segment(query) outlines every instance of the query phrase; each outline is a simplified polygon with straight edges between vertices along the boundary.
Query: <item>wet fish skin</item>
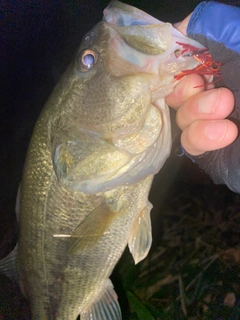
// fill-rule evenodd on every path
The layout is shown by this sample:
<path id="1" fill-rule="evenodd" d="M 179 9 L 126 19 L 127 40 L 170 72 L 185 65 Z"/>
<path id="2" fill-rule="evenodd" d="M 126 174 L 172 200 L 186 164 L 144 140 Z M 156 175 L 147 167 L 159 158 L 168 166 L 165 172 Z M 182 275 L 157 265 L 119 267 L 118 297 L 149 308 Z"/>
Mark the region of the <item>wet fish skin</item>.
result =
<path id="1" fill-rule="evenodd" d="M 21 186 L 20 209 L 20 236 L 17 251 L 17 264 L 20 286 L 30 302 L 32 319 L 74 320 L 81 313 L 81 320 L 94 319 L 121 319 L 120 310 L 109 277 L 127 244 L 136 262 L 140 261 L 146 256 L 151 245 L 150 205 L 148 201 L 148 195 L 154 174 L 160 169 L 169 154 L 171 145 L 170 124 L 168 109 L 163 99 L 165 95 L 171 91 L 175 83 L 173 76 L 185 65 L 193 68 L 197 62 L 190 58 L 174 61 L 174 50 L 178 47 L 171 39 L 172 27 L 168 24 L 157 24 L 157 20 L 134 8 L 114 1 L 105 12 L 105 18 L 85 36 L 76 57 L 54 90 L 38 119 L 28 150 Z M 154 43 L 155 35 L 164 29 L 164 45 Z M 86 59 L 90 61 L 90 65 L 86 67 L 84 57 L 89 54 Z M 124 26 L 126 16 L 130 25 Z M 139 23 L 135 29 L 131 22 Z M 121 19 L 124 25 L 118 25 Z M 100 317 L 100 311 L 105 315 Z"/>

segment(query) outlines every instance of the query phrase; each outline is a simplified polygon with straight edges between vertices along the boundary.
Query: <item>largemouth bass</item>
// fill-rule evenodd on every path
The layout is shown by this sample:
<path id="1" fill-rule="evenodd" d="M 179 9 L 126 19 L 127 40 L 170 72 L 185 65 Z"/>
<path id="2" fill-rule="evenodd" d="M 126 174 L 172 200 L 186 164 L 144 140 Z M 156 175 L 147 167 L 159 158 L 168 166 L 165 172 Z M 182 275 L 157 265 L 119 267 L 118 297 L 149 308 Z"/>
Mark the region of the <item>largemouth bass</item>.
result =
<path id="1" fill-rule="evenodd" d="M 154 174 L 158 172 L 169 155 L 171 146 L 171 132 L 168 108 L 163 98 L 171 92 L 177 81 L 174 77 L 184 70 L 192 69 L 199 63 L 186 48 L 193 46 L 200 51 L 203 47 L 199 44 L 183 36 L 168 23 L 163 23 L 143 12 L 128 5 L 113 0 L 105 10 L 103 20 L 94 27 L 84 38 L 74 60 L 56 87 L 41 113 L 34 130 L 27 154 L 19 197 L 20 225 L 20 235 L 18 244 L 13 254 L 6 258 L 3 264 L 16 257 L 16 270 L 19 283 L 30 304 L 32 319 L 75 320 L 79 314 L 82 320 L 121 319 L 121 313 L 114 290 L 109 278 L 114 267 L 120 258 L 127 244 L 136 263 L 146 257 L 152 243 L 150 216 L 151 205 L 147 199 Z"/>

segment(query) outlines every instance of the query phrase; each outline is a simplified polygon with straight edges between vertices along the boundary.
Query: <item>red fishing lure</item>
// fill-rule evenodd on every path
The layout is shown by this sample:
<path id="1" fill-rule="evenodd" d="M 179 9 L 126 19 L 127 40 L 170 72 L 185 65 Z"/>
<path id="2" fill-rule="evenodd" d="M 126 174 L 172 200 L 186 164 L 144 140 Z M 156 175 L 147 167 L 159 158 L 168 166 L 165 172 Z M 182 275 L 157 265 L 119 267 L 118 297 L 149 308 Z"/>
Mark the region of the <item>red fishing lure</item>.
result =
<path id="1" fill-rule="evenodd" d="M 201 50 L 198 48 L 191 45 L 182 43 L 180 42 L 175 42 L 180 45 L 181 45 L 183 49 L 180 55 L 178 52 L 178 56 L 183 55 L 187 52 L 187 53 L 195 58 L 200 64 L 196 67 L 194 69 L 184 70 L 183 70 L 178 74 L 173 77 L 177 80 L 181 80 L 184 76 L 195 73 L 203 75 L 208 75 L 221 76 L 220 72 L 219 72 L 221 64 L 220 62 L 217 62 L 213 60 L 211 54 L 209 53 L 207 48 L 205 48 Z"/>

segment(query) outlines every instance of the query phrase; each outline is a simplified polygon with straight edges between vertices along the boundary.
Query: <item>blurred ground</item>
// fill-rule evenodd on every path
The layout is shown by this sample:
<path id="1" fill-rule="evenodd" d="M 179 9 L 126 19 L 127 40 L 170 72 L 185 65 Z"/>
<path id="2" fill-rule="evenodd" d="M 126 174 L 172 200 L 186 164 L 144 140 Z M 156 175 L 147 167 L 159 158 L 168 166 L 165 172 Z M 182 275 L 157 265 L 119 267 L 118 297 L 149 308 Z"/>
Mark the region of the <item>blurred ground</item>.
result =
<path id="1" fill-rule="evenodd" d="M 11 0 L 2 0 L 0 4 L 0 37 L 1 41 L 0 58 L 0 163 L 0 259 L 12 250 L 17 240 L 17 227 L 14 210 L 16 194 L 21 177 L 24 160 L 30 136 L 38 115 L 46 100 L 60 76 L 67 66 L 85 33 L 96 23 L 101 19 L 103 10 L 109 1 L 85 0 L 66 1 L 54 0 L 49 1 Z M 176 156 L 175 151 L 179 145 L 177 136 L 176 143 L 173 149 L 173 153 L 164 168 L 156 178 L 149 198 L 154 205 L 152 214 L 154 239 L 153 250 L 158 250 L 164 238 L 164 233 L 169 227 L 169 222 L 176 223 L 176 217 L 172 212 L 181 216 L 191 209 L 195 218 L 196 211 L 199 219 L 199 208 L 212 218 L 213 212 L 222 212 L 218 216 L 214 216 L 213 221 L 224 217 L 230 220 L 228 213 L 232 203 L 235 211 L 239 211 L 238 198 L 225 187 L 213 185 L 209 178 L 204 174 L 186 158 Z M 178 22 L 191 12 L 200 1 L 149 1 L 135 1 L 125 1 L 144 10 L 163 21 Z M 20 294 L 19 289 L 5 278 L 0 277 L 0 319 L 29 319 L 27 303 Z M 239 242 L 239 230 L 237 226 L 229 222 L 228 228 L 221 230 L 222 239 L 230 248 L 234 248 Z M 120 281 L 116 286 L 121 291 L 121 277 L 115 272 L 114 277 Z M 166 216 L 171 211 L 171 219 L 167 223 L 162 217 Z M 127 306 L 126 293 L 119 299 Z M 124 319 L 130 315 L 126 308 Z M 224 1 L 233 4 L 239 1 Z M 173 241 L 177 240 L 173 234 Z"/>

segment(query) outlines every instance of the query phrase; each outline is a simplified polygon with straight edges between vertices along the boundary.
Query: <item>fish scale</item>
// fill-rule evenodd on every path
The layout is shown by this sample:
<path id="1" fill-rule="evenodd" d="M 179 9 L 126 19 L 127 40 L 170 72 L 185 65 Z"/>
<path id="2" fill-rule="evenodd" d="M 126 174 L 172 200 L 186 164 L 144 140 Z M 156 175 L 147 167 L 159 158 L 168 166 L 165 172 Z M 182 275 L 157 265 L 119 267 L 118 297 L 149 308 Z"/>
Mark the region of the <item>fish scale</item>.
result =
<path id="1" fill-rule="evenodd" d="M 32 136 L 38 139 L 33 139 L 30 147 L 32 151 L 27 156 L 24 174 L 21 192 L 24 196 L 21 201 L 21 210 L 25 210 L 25 219 L 32 222 L 20 226 L 21 234 L 19 244 L 18 261 L 24 292 L 32 292 L 29 297 L 33 319 L 75 319 L 81 310 L 85 310 L 91 302 L 85 302 L 87 296 L 93 296 L 90 301 L 94 300 L 101 287 L 110 275 L 112 270 L 122 253 L 127 243 L 126 233 L 129 233 L 136 216 L 147 201 L 147 197 L 151 183 L 152 177 L 140 182 L 137 189 L 135 185 L 129 186 L 122 186 L 106 192 L 107 196 L 117 197 L 111 193 L 122 194 L 126 193 L 131 194 L 130 201 L 125 204 L 125 214 L 120 215 L 112 225 L 108 234 L 93 247 L 80 255 L 63 255 L 62 252 L 66 252 L 67 238 L 54 238 L 53 234 L 71 234 L 73 230 L 93 209 L 93 196 L 83 193 L 79 194 L 73 193 L 64 188 L 53 172 L 49 170 L 51 164 L 49 152 L 43 152 L 38 148 L 48 144 L 47 135 L 42 132 L 43 128 L 44 116 L 48 119 L 48 113 L 42 115 L 42 120 L 36 127 Z M 32 256 L 32 252 L 36 252 L 34 256 L 34 261 L 29 262 Z M 21 252 L 20 248 L 28 248 L 27 252 Z M 99 289 L 92 293 L 92 289 L 95 285 Z M 41 184 L 37 186 L 34 184 L 37 179 Z M 37 202 L 41 202 L 41 207 L 37 206 Z M 28 239 L 33 239 L 29 244 Z M 36 234 L 31 234 L 35 230 Z"/>
<path id="2" fill-rule="evenodd" d="M 113 0 L 105 10 L 103 20 L 92 29 L 84 38 L 76 56 L 54 90 L 42 111 L 35 127 L 28 150 L 19 195 L 17 212 L 20 212 L 20 232 L 19 241 L 14 251 L 0 262 L 0 270 L 13 279 L 18 281 L 23 292 L 29 301 L 32 320 L 75 320 L 79 314 L 82 320 L 121 320 L 121 314 L 116 295 L 109 277 L 122 254 L 127 244 L 136 264 L 146 257 L 152 243 L 150 212 L 152 207 L 147 199 L 154 175 L 158 172 L 169 155 L 171 147 L 171 132 L 169 111 L 163 98 L 172 91 L 178 77 L 195 68 L 200 62 L 192 55 L 191 47 L 202 52 L 203 47 L 196 42 L 185 37 L 168 23 L 164 23 L 135 8 Z M 8 266 L 13 269 L 12 276 Z"/>

